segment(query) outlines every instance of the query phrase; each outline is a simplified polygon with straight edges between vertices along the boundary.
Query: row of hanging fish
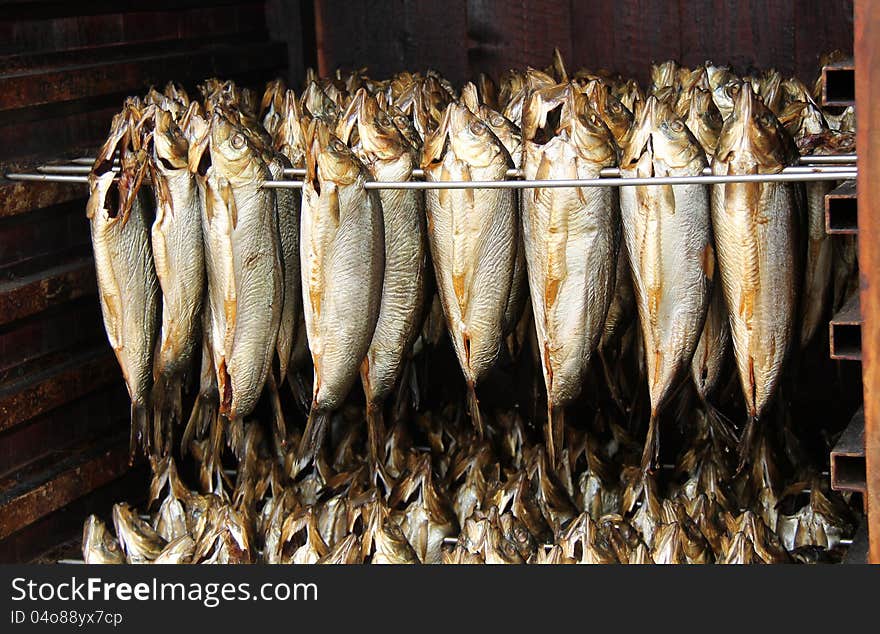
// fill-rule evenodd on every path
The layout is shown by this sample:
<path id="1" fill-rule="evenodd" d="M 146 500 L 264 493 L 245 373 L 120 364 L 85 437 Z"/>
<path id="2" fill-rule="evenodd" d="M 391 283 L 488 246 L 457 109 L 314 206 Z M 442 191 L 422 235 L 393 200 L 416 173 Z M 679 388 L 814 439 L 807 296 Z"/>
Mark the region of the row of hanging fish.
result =
<path id="1" fill-rule="evenodd" d="M 673 468 L 643 478 L 639 464 L 641 447 L 623 428 L 611 421 L 595 421 L 596 432 L 569 432 L 559 469 L 552 468 L 544 446 L 515 411 L 485 422 L 486 438 L 480 438 L 454 404 L 439 413 L 422 415 L 413 428 L 400 422 L 380 438 L 385 456 L 377 465 L 372 461 L 360 410 L 348 406 L 334 416 L 344 435 L 334 455 L 297 474 L 295 443 L 277 457 L 260 424 L 246 425 L 243 457 L 235 473 L 214 478 L 211 465 L 199 458 L 199 487 L 189 489 L 171 456 L 156 461 L 145 515 L 123 502 L 112 507 L 112 529 L 94 515 L 84 525 L 83 554 L 86 563 L 745 563 L 829 562 L 839 560 L 856 521 L 849 504 L 816 472 L 802 471 L 782 477 L 786 461 L 763 440 L 751 449 L 749 474 L 734 476 L 733 440 L 713 436 L 707 424 L 696 424 Z"/>
<path id="2" fill-rule="evenodd" d="M 480 438 L 486 425 L 476 391 L 501 358 L 529 348 L 542 372 L 546 391 L 546 453 L 551 468 L 562 469 L 566 408 L 578 398 L 594 358 L 600 356 L 611 391 L 621 393 L 614 370 L 627 326 L 636 322 L 641 377 L 650 390 L 650 422 L 640 467 L 646 472 L 656 467 L 661 413 L 683 382 L 692 381 L 711 420 L 724 426 L 712 403 L 730 341 L 749 421 L 740 446 L 744 459 L 755 443 L 755 429 L 777 392 L 783 372 L 813 335 L 854 278 L 853 244 L 834 254 L 821 226 L 825 184 L 762 183 L 574 188 L 426 190 L 365 190 L 367 180 L 407 181 L 420 166 L 429 181 L 502 180 L 513 167 L 530 179 L 593 178 L 605 167 L 619 166 L 623 177 L 696 175 L 709 165 L 714 174 L 778 173 L 799 158 L 798 143 L 811 152 L 852 150 L 853 113 L 824 113 L 805 84 L 770 70 L 747 78 L 710 63 L 691 69 L 669 62 L 652 67 L 652 84 L 646 91 L 632 80 L 580 71 L 570 76 L 557 53 L 550 69 L 505 72 L 497 86 L 485 74 L 459 91 L 436 73 L 402 73 L 380 82 L 359 71 L 322 79 L 312 75 L 300 97 L 276 80 L 261 99 L 230 82 L 207 81 L 199 103 L 174 86 L 126 101 L 91 172 L 89 210 L 104 323 L 132 397 L 132 446 L 140 439 L 154 455 L 169 454 L 174 420 L 182 420 L 181 387 L 192 375 L 201 349 L 200 392 L 184 433 L 184 442 L 205 437 L 218 413 L 235 454 L 243 457 L 244 425 L 267 387 L 277 446 L 289 442 L 278 389 L 287 380 L 309 410 L 296 455 L 296 469 L 306 469 L 319 457 L 330 421 L 360 378 L 365 396 L 370 455 L 376 468 L 383 460 L 384 406 L 417 349 L 424 349 L 441 312 L 464 378 L 469 414 Z M 305 167 L 302 193 L 260 187 L 263 181 L 282 178 L 288 167 Z"/>

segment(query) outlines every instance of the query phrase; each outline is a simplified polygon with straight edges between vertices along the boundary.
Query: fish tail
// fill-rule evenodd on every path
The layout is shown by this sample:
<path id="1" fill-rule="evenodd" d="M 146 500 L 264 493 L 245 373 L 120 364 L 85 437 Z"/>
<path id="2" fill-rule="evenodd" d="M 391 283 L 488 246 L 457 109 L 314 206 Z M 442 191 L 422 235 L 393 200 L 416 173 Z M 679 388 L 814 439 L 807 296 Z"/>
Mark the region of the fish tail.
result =
<path id="1" fill-rule="evenodd" d="M 297 451 L 295 465 L 295 473 L 299 473 L 307 466 L 314 461 L 323 444 L 327 429 L 327 425 L 329 418 L 328 414 L 317 410 L 317 407 L 313 404 L 310 410 L 306 426 Z"/>
<path id="2" fill-rule="evenodd" d="M 149 423 L 147 407 L 143 404 L 132 401 L 131 406 L 130 442 L 129 445 L 129 460 L 130 464 L 134 463 L 137 451 L 139 446 L 143 446 L 145 452 L 149 454 L 150 448 L 150 440 L 148 430 Z"/>
<path id="3" fill-rule="evenodd" d="M 643 452 L 641 463 L 641 468 L 644 474 L 653 471 L 659 458 L 659 435 L 658 412 L 652 408 L 647 435 Z"/>
<path id="4" fill-rule="evenodd" d="M 621 412 L 625 414 L 627 410 L 620 393 L 616 379 L 613 375 L 612 371 L 610 367 L 604 350 L 600 346 L 598 353 L 602 368 L 602 372 L 607 386 L 612 399 Z"/>
<path id="5" fill-rule="evenodd" d="M 738 445 L 738 450 L 739 460 L 735 475 L 736 476 L 740 475 L 743 471 L 749 458 L 753 451 L 757 436 L 758 418 L 754 415 L 750 415 L 747 421 Z"/>
<path id="6" fill-rule="evenodd" d="M 227 432 L 226 436 L 228 446 L 239 459 L 240 461 L 244 459 L 243 453 L 245 445 L 245 433 L 243 421 L 240 417 L 229 419 L 224 417 L 227 423 L 226 428 Z"/>
<path id="7" fill-rule="evenodd" d="M 182 415 L 182 406 L 181 393 L 182 387 L 180 378 L 161 373 L 155 379 L 151 397 L 153 409 L 153 422 L 152 433 L 154 450 L 161 455 L 165 455 L 169 452 L 172 445 L 173 423 L 181 421 Z"/>
<path id="8" fill-rule="evenodd" d="M 383 408 L 381 403 L 367 402 L 366 417 L 368 435 L 369 455 L 371 465 L 371 469 L 375 469 L 378 464 L 383 463 L 385 458 L 384 451 L 384 442 L 385 432 Z"/>
<path id="9" fill-rule="evenodd" d="M 190 448 L 192 441 L 196 438 L 200 439 L 204 437 L 211 419 L 215 411 L 217 406 L 213 404 L 210 396 L 205 394 L 200 393 L 195 400 L 191 413 L 185 426 L 181 438 L 180 452 L 182 457 L 186 456 Z"/>
<path id="10" fill-rule="evenodd" d="M 703 406 L 706 413 L 705 419 L 711 438 L 726 447 L 733 447 L 737 445 L 737 441 L 736 434 L 731 421 L 719 410 L 709 402 L 703 399 Z"/>
<path id="11" fill-rule="evenodd" d="M 561 458 L 564 440 L 565 421 L 564 408 L 560 406 L 555 407 L 548 403 L 546 438 L 549 462 L 554 468 L 558 466 L 557 459 Z"/>
<path id="12" fill-rule="evenodd" d="M 266 384 L 268 389 L 271 406 L 273 414 L 273 435 L 275 439 L 277 447 L 284 449 L 287 443 L 287 435 L 286 422 L 283 413 L 277 384 L 275 379 L 270 372 Z"/>
<path id="13" fill-rule="evenodd" d="M 485 434 L 484 426 L 474 383 L 472 381 L 468 381 L 467 388 L 467 400 L 469 413 L 473 424 L 477 432 L 479 438 L 482 440 Z"/>
<path id="14" fill-rule="evenodd" d="M 301 372 L 295 371 L 287 372 L 287 381 L 295 401 L 303 413 L 309 413 L 311 402 L 311 389 L 305 383 Z"/>

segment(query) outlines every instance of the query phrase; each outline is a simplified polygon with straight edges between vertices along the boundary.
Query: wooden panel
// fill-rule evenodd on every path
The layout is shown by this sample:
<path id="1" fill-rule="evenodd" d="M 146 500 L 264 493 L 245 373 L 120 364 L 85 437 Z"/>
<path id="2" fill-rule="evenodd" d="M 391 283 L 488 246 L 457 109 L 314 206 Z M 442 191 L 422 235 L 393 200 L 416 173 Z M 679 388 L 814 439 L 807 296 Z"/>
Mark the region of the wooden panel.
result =
<path id="1" fill-rule="evenodd" d="M 868 512 L 870 551 L 870 562 L 880 564 L 880 249 L 876 249 L 880 235 L 880 125 L 880 5 L 871 0 L 855 0 L 855 15 L 856 108 L 859 114 L 857 141 L 859 160 L 858 190 L 862 199 L 858 209 L 860 282 L 860 303 L 863 317 L 862 334 L 866 470 L 866 503 Z"/>
<path id="2" fill-rule="evenodd" d="M 849 52 L 853 46 L 853 0 L 812 0 L 797 3 L 797 9 L 794 14 L 795 36 L 795 72 L 806 81 L 812 82 L 818 74 L 819 62 L 819 55 L 824 52 L 838 49 Z"/>
<path id="3" fill-rule="evenodd" d="M 87 443 L 53 454 L 0 480 L 0 540 L 87 493 L 121 476 L 129 467 L 128 432 Z"/>
<path id="4" fill-rule="evenodd" d="M 85 257 L 9 282 L 0 283 L 0 325 L 42 311 L 51 306 L 95 292 L 96 286 L 93 260 L 89 257 Z"/>
<path id="5" fill-rule="evenodd" d="M 106 338 L 100 308 L 96 296 L 87 296 L 77 300 L 71 301 L 25 319 L 0 327 L 0 375 L 18 365 L 73 346 L 101 342 Z"/>
<path id="6" fill-rule="evenodd" d="M 114 355 L 107 345 L 75 353 L 50 355 L 42 360 L 44 365 L 15 380 L 4 381 L 0 390 L 0 432 L 90 392 L 102 388 L 114 381 L 121 380 L 121 374 Z M 65 360 L 55 361 L 59 357 Z"/>
<path id="7" fill-rule="evenodd" d="M 41 184 L 37 187 L 32 183 L 5 181 L 0 180 L 0 218 L 18 215 L 35 209 L 39 209 L 74 200 L 82 200 L 84 210 L 86 200 L 82 197 L 88 193 L 81 184 L 67 184 L 51 183 Z M 1 167 L 0 177 L 7 172 L 27 171 L 31 166 L 27 165 L 3 163 Z M 103 126 L 105 135 L 109 126 L 109 119 L 104 119 Z M 7 147 L 0 145 L 0 153 L 9 151 Z"/>
<path id="8" fill-rule="evenodd" d="M 84 520 L 90 514 L 97 514 L 106 521 L 110 521 L 109 511 L 112 504 L 124 499 L 137 506 L 145 501 L 149 482 L 147 465 L 140 465 L 125 471 L 121 477 L 78 498 L 11 535 L 0 542 L 0 563 L 56 562 L 58 558 L 42 560 L 41 556 L 48 555 L 61 543 L 72 544 L 72 549 L 65 551 L 67 555 L 81 559 L 81 539 Z"/>
<path id="9" fill-rule="evenodd" d="M 568 64 L 572 58 L 571 8 L 568 4 L 548 2 L 539 0 L 515 1 L 469 0 L 467 4 L 467 20 L 469 41 L 468 56 L 469 68 L 472 76 L 484 71 L 496 77 L 509 68 L 531 66 L 542 68 L 550 64 L 553 47 L 557 46 Z"/>
<path id="10" fill-rule="evenodd" d="M 160 84 L 172 77 L 183 81 L 216 73 L 236 73 L 255 68 L 277 67 L 284 54 L 283 45 L 267 43 L 242 47 L 214 46 L 188 52 L 154 56 L 125 62 L 88 65 L 66 69 L 0 77 L 0 110 L 12 109 L 105 94 L 117 94 L 120 90 L 140 92 L 153 84 Z"/>
<path id="11" fill-rule="evenodd" d="M 708 60 L 732 64 L 744 72 L 750 66 L 775 67 L 787 75 L 797 72 L 809 82 L 817 75 L 819 53 L 835 48 L 851 49 L 852 31 L 851 2 L 772 0 L 679 0 L 670 4 L 646 0 L 605 0 L 565 3 L 535 0 L 469 0 L 465 2 L 423 3 L 399 0 L 390 3 L 360 2 L 349 3 L 327 0 L 317 2 L 318 46 L 322 72 L 329 73 L 338 66 L 371 65 L 376 76 L 384 76 L 400 65 L 416 70 L 432 64 L 458 83 L 486 69 L 496 74 L 511 66 L 543 66 L 554 46 L 561 47 L 572 68 L 611 69 L 647 81 L 650 62 L 674 58 L 692 66 Z M 375 20 L 380 16 L 389 22 L 375 27 Z M 462 47 L 469 52 L 462 66 Z"/>

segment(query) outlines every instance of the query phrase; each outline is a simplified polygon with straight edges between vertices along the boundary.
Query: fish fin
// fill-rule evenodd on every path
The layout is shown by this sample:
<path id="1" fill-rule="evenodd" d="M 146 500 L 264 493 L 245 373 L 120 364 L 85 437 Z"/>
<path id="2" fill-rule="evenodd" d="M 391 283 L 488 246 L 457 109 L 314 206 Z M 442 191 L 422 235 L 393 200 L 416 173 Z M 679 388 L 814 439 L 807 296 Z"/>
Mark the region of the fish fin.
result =
<path id="1" fill-rule="evenodd" d="M 221 191 L 221 195 L 226 206 L 230 219 L 230 223 L 233 230 L 237 229 L 238 211 L 233 190 L 231 184 L 227 181 L 224 180 Z"/>
<path id="2" fill-rule="evenodd" d="M 312 390 L 305 383 L 301 372 L 296 371 L 287 373 L 287 381 L 295 401 L 303 413 L 307 415 L 310 407 Z"/>
<path id="3" fill-rule="evenodd" d="M 146 453 L 150 451 L 150 441 L 148 431 L 148 425 L 149 425 L 147 408 L 142 404 L 132 402 L 131 407 L 131 424 L 130 428 L 129 461 L 131 465 L 134 462 L 138 447 L 142 445 Z"/>
<path id="4" fill-rule="evenodd" d="M 565 412 L 564 407 L 560 406 L 554 407 L 548 403 L 546 437 L 548 458 L 551 465 L 555 468 L 558 466 L 557 461 L 562 459 L 563 454 L 562 451 L 564 443 L 565 421 Z"/>
<path id="5" fill-rule="evenodd" d="M 743 472 L 752 453 L 758 436 L 757 432 L 758 420 L 756 416 L 749 416 L 739 442 L 738 449 L 739 462 L 734 476 L 738 476 Z"/>
<path id="6" fill-rule="evenodd" d="M 384 463 L 385 457 L 385 445 L 384 441 L 385 435 L 385 430 L 383 408 L 382 403 L 368 402 L 366 409 L 366 420 L 367 424 L 370 467 L 371 473 L 375 470 L 377 465 Z"/>
<path id="7" fill-rule="evenodd" d="M 297 474 L 310 464 L 314 462 L 323 444 L 326 435 L 329 418 L 328 413 L 318 411 L 314 403 L 312 403 L 304 432 L 297 450 L 294 469 L 294 473 Z"/>
<path id="8" fill-rule="evenodd" d="M 272 431 L 278 448 L 282 449 L 286 447 L 287 441 L 287 433 L 286 422 L 283 413 L 277 384 L 275 379 L 271 372 L 267 376 L 266 385 L 268 389 L 271 407 L 273 414 L 273 426 Z"/>
<path id="9" fill-rule="evenodd" d="M 479 406 L 479 403 L 473 382 L 469 381 L 467 388 L 467 398 L 468 410 L 473 424 L 477 432 L 479 438 L 482 440 L 485 434 L 484 426 Z"/>
<path id="10" fill-rule="evenodd" d="M 650 420 L 641 462 L 641 469 L 644 474 L 651 472 L 655 468 L 659 455 L 659 428 L 658 413 L 652 409 Z"/>
<path id="11" fill-rule="evenodd" d="M 706 414 L 706 422 L 712 439 L 717 442 L 722 446 L 731 448 L 737 445 L 737 437 L 732 423 L 722 412 L 709 402 L 705 401 L 703 403 Z"/>
<path id="12" fill-rule="evenodd" d="M 153 441 L 156 451 L 161 455 L 168 454 L 172 445 L 173 423 L 179 423 L 182 417 L 182 410 L 181 393 L 182 387 L 180 378 L 171 376 L 161 373 L 155 378 L 152 392 L 153 418 Z"/>
<path id="13" fill-rule="evenodd" d="M 224 417 L 227 423 L 226 428 L 226 434 L 227 444 L 240 461 L 244 458 L 243 452 L 245 448 L 245 433 L 243 421 L 240 417 L 231 419 Z"/>

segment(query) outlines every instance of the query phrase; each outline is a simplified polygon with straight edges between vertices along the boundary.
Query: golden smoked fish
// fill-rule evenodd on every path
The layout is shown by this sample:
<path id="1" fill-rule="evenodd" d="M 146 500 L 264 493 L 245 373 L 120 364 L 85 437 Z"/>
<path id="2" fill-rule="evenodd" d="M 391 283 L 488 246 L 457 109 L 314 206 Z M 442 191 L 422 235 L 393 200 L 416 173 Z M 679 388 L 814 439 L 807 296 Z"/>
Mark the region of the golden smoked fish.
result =
<path id="1" fill-rule="evenodd" d="M 270 172 L 262 157 L 262 153 L 245 129 L 224 115 L 222 108 L 216 108 L 210 122 L 197 124 L 195 141 L 190 144 L 189 163 L 199 185 L 211 321 L 210 334 L 213 359 L 220 399 L 220 413 L 231 421 L 239 421 L 253 411 L 269 372 L 275 348 L 282 303 L 282 271 L 274 191 L 260 187 L 261 182 L 270 178 Z"/>
<path id="2" fill-rule="evenodd" d="M 139 442 L 150 451 L 149 416 L 148 409 L 153 381 L 153 357 L 159 318 L 159 286 L 154 265 L 150 234 L 151 205 L 147 191 L 141 187 L 147 167 L 147 155 L 140 146 L 140 138 L 134 128 L 140 116 L 135 105 L 127 104 L 125 110 L 114 117 L 109 137 L 100 151 L 89 177 L 90 195 L 87 206 L 100 300 L 105 330 L 122 371 L 131 402 L 131 434 L 130 449 L 133 454 Z M 121 152 L 121 168 L 117 181 L 112 166 L 117 149 Z"/>
<path id="3" fill-rule="evenodd" d="M 395 387 L 406 359 L 421 327 L 425 292 L 427 240 L 424 211 L 424 197 L 420 191 L 383 189 L 379 191 L 384 227 L 384 274 L 379 315 L 371 343 L 360 370 L 367 404 L 368 441 L 373 461 L 381 461 L 385 435 L 382 414 L 384 400 Z M 354 152 L 377 181 L 409 181 L 418 162 L 416 150 L 409 144 L 388 115 L 380 110 L 376 100 L 361 87 L 341 117 L 337 129 L 337 136 L 351 145 Z"/>
<path id="4" fill-rule="evenodd" d="M 789 349 L 796 336 L 795 327 L 801 260 L 799 243 L 801 227 L 796 191 L 791 183 L 728 183 L 714 186 L 712 201 L 712 218 L 721 279 L 731 330 L 736 364 L 749 417 L 741 448 L 747 451 L 757 422 L 775 393 Z M 734 102 L 730 117 L 725 121 L 712 167 L 714 174 L 774 174 L 797 160 L 797 150 L 781 125 L 748 84 L 733 90 Z"/>
<path id="5" fill-rule="evenodd" d="M 297 454 L 299 469 L 312 461 L 322 444 L 328 421 L 328 414 L 339 407 L 349 392 L 370 346 L 377 322 L 382 298 L 385 251 L 382 207 L 378 192 L 363 187 L 370 174 L 348 147 L 334 135 L 323 121 L 316 119 L 310 122 L 306 135 L 306 159 L 307 173 L 303 189 L 300 254 L 304 313 L 314 370 L 313 396 L 308 421 Z"/>
<path id="6" fill-rule="evenodd" d="M 652 469 L 659 447 L 658 414 L 685 372 L 689 369 L 706 318 L 714 272 L 714 259 L 710 213 L 709 188 L 697 184 L 621 187 L 620 200 L 623 229 L 644 343 L 651 404 L 650 424 L 642 460 L 643 470 Z M 707 164 L 706 156 L 697 140 L 669 105 L 651 96 L 647 101 L 625 142 L 621 166 L 622 177 L 680 176 L 699 175 Z"/>
<path id="7" fill-rule="evenodd" d="M 536 333 L 548 401 L 547 444 L 550 461 L 555 466 L 561 455 L 564 429 L 563 408 L 579 394 L 585 371 L 603 332 L 606 316 L 614 293 L 620 236 L 620 220 L 617 190 L 602 188 L 552 188 L 525 190 L 522 201 L 522 227 Z M 586 97 L 569 83 L 534 91 L 523 113 L 524 158 L 523 169 L 526 179 L 597 178 L 602 168 L 617 165 L 618 149 L 611 133 L 596 113 L 588 107 Z"/>
<path id="8" fill-rule="evenodd" d="M 517 246 L 517 210 L 513 190 L 468 188 L 456 190 L 427 190 L 426 199 L 429 243 L 440 297 L 455 350 L 467 384 L 470 415 L 478 433 L 484 433 L 475 387 L 496 363 L 503 345 L 503 328 L 512 285 Z M 425 138 L 421 163 L 427 180 L 438 182 L 446 181 L 503 180 L 507 170 L 513 166 L 510 155 L 491 130 L 462 104 L 454 102 L 448 105 L 436 130 Z"/>
<path id="9" fill-rule="evenodd" d="M 154 366 L 154 409 L 156 418 L 180 420 L 180 394 L 183 380 L 192 366 L 201 330 L 201 313 L 206 281 L 199 198 L 195 178 L 188 168 L 188 141 L 169 111 L 157 108 L 153 113 L 152 150 L 150 170 L 156 206 L 156 215 L 151 231 L 153 258 L 162 294 L 162 322 Z M 157 422 L 156 429 L 165 428 L 165 435 L 170 437 L 170 430 Z"/>

